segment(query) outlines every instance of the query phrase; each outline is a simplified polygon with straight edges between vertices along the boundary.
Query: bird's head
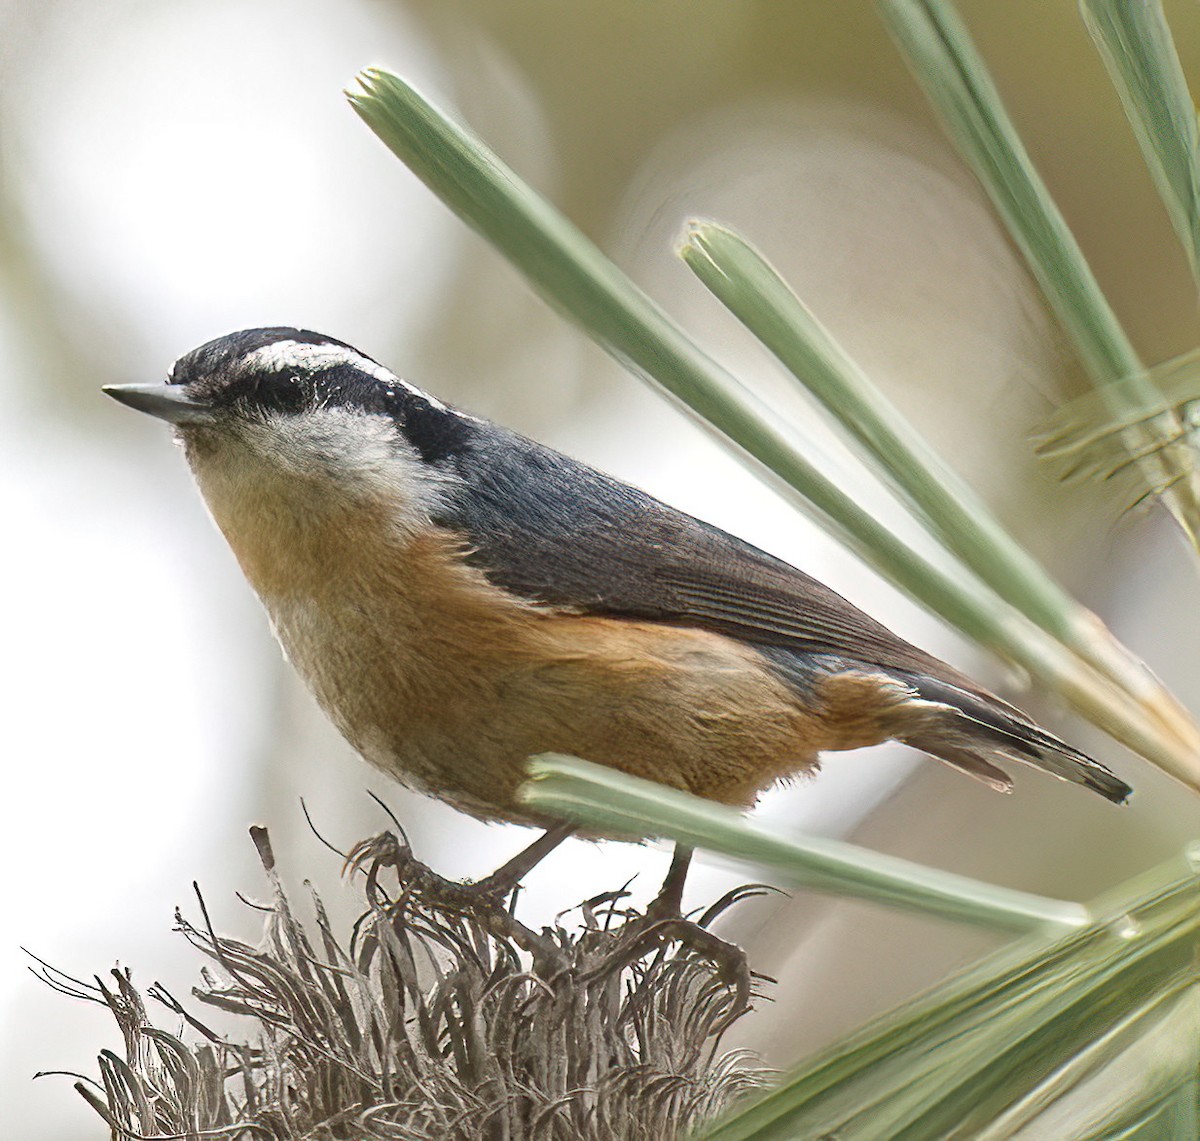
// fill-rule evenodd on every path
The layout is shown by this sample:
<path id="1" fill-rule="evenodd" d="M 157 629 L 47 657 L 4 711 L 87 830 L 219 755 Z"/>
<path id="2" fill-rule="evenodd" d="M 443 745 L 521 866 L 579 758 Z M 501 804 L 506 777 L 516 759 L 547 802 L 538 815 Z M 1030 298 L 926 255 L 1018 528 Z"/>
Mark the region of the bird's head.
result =
<path id="1" fill-rule="evenodd" d="M 428 516 L 453 479 L 448 462 L 476 422 L 443 404 L 344 342 L 308 330 L 279 327 L 240 331 L 209 341 L 180 358 L 164 383 L 107 386 L 104 391 L 122 403 L 172 424 L 212 511 L 228 534 L 229 514 L 256 515 L 285 508 L 315 517 L 356 504 L 383 505 L 399 517 Z"/>

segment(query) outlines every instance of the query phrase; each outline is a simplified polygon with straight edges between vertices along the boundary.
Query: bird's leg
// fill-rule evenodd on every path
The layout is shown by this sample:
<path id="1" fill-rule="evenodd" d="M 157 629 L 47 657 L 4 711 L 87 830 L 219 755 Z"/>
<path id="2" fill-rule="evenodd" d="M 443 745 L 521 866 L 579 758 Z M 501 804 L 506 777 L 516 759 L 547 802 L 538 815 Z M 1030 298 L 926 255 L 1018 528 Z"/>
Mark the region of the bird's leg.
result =
<path id="1" fill-rule="evenodd" d="M 469 885 L 468 891 L 495 898 L 504 896 L 513 890 L 525 875 L 546 856 L 577 830 L 575 825 L 561 824 L 551 828 L 499 868 L 483 879 Z"/>
<path id="2" fill-rule="evenodd" d="M 546 976 L 566 971 L 568 964 L 560 946 L 544 933 L 537 933 L 520 922 L 499 896 L 477 892 L 475 885 L 447 880 L 414 857 L 406 839 L 384 833 L 356 845 L 347 858 L 347 866 L 363 873 L 366 878 L 366 895 L 373 908 L 385 914 L 394 922 L 405 922 L 404 917 L 414 906 L 420 910 L 469 916 L 478 926 L 499 941 L 514 944 L 529 954 Z M 565 836 L 560 836 L 551 844 L 543 837 L 500 870 L 505 870 L 524 857 L 530 867 L 537 862 L 538 855 L 528 858 L 532 847 L 544 855 Z M 384 868 L 394 868 L 401 892 L 395 896 L 380 885 L 380 871 Z"/>
<path id="3" fill-rule="evenodd" d="M 675 844 L 671 864 L 657 896 L 646 909 L 646 918 L 653 921 L 657 920 L 682 918 L 682 896 L 694 849 L 681 844 Z"/>
<path id="4" fill-rule="evenodd" d="M 733 988 L 733 994 L 729 1010 L 714 1032 L 719 1033 L 751 1007 L 752 978 L 745 952 L 742 948 L 717 936 L 701 924 L 687 919 L 682 912 L 682 896 L 693 853 L 693 848 L 676 843 L 669 869 L 658 895 L 647 908 L 642 919 L 633 925 L 635 929 L 634 946 L 641 947 L 649 940 L 676 939 L 713 963 L 719 976 Z"/>
<path id="5" fill-rule="evenodd" d="M 576 830 L 575 825 L 561 824 L 549 829 L 515 856 L 485 878 L 472 882 L 459 882 L 446 879 L 414 858 L 405 840 L 402 846 L 406 880 L 412 885 L 419 885 L 421 893 L 441 906 L 452 910 L 475 912 L 482 906 L 498 908 L 526 874 Z M 348 861 L 351 865 L 363 866 L 370 844 L 356 846 Z M 400 867 L 399 856 L 392 859 L 393 866 Z"/>

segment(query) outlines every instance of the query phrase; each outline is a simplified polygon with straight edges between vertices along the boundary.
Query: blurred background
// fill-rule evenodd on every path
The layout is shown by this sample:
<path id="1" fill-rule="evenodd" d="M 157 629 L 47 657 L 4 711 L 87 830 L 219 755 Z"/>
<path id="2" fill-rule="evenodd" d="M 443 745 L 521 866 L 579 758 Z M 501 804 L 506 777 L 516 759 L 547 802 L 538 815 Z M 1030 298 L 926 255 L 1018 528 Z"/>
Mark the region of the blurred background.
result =
<path id="1" fill-rule="evenodd" d="M 1125 811 L 1029 771 L 1006 798 L 894 746 L 830 758 L 820 778 L 766 796 L 759 813 L 778 827 L 839 836 L 987 880 L 1052 895 L 1083 899 L 1169 855 L 1197 833 L 1195 799 L 1034 692 L 900 596 L 776 498 L 687 419 L 562 322 L 379 145 L 340 96 L 357 70 L 372 63 L 396 69 L 469 123 L 731 368 L 803 422 L 824 465 L 888 512 L 821 421 L 673 254 L 688 217 L 711 216 L 744 230 L 901 407 L 1036 553 L 1193 707 L 1200 696 L 1194 561 L 1161 512 L 1122 513 L 1122 500 L 1096 487 L 1062 488 L 1035 465 L 1026 435 L 1083 385 L 1029 279 L 969 176 L 948 148 L 867 2 L 527 0 L 175 0 L 171 3 L 0 0 L 0 492 L 4 521 L 3 787 L 0 804 L 0 1135 L 39 1141 L 107 1135 L 64 1077 L 30 1080 L 36 1070 L 94 1071 L 97 1051 L 120 1046 L 106 1012 L 56 995 L 29 975 L 23 948 L 84 979 L 120 964 L 186 995 L 200 962 L 171 929 L 176 904 L 195 916 L 198 880 L 220 929 L 254 939 L 259 919 L 234 897 L 266 894 L 246 827 L 266 822 L 290 884 L 310 879 L 341 914 L 339 862 L 307 829 L 300 799 L 325 837 L 341 848 L 388 825 L 369 789 L 393 806 L 421 857 L 449 876 L 481 876 L 529 840 L 521 829 L 480 824 L 399 789 L 349 752 L 295 681 L 163 427 L 102 398 L 102 383 L 158 379 L 184 350 L 239 327 L 294 323 L 349 341 L 425 388 L 596 464 L 805 568 L 912 639 L 978 676 L 1117 769 L 1139 794 Z M 959 4 L 1033 155 L 1145 360 L 1159 362 L 1197 344 L 1196 302 L 1184 262 L 1072 0 L 964 0 Z M 783 1066 L 996 945 L 980 933 L 796 892 L 745 905 L 723 927 L 779 985 L 735 1036 Z M 538 922 L 630 879 L 637 899 L 652 895 L 669 859 L 664 849 L 570 843 L 531 876 L 523 907 Z M 1200 7 L 1167 5 L 1192 89 L 1199 85 Z M 698 906 L 756 873 L 701 860 L 687 899 Z"/>

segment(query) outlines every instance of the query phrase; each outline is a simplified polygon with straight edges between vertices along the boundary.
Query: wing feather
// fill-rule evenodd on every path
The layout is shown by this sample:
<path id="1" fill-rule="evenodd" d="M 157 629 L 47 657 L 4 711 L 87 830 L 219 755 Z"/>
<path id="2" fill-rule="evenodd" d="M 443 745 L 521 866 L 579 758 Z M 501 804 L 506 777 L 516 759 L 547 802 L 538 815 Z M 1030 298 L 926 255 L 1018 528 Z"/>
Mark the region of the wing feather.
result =
<path id="1" fill-rule="evenodd" d="M 576 611 L 697 626 L 753 643 L 835 656 L 888 668 L 930 674 L 976 693 L 978 688 L 951 667 L 900 638 L 828 587 L 798 569 L 725 532 L 662 503 L 647 494 L 523 437 L 490 425 L 453 456 L 458 488 L 440 521 L 463 535 L 472 559 L 492 581 L 527 599 Z"/>

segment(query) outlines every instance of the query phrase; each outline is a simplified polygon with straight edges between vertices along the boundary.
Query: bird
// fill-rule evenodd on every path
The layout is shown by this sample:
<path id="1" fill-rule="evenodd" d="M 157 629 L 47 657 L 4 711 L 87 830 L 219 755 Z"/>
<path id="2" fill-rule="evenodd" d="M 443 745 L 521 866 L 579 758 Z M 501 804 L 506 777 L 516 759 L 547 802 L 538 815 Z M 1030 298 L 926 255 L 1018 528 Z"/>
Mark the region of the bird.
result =
<path id="1" fill-rule="evenodd" d="M 1020 762 L 1123 804 L 1132 789 L 1113 773 L 947 663 L 911 644 L 805 572 L 608 474 L 494 423 L 449 406 L 343 341 L 304 329 L 269 326 L 220 336 L 181 356 L 164 383 L 105 386 L 108 396 L 171 424 L 204 500 L 266 611 L 284 652 L 339 731 L 366 760 L 406 784 L 476 817 L 548 829 L 496 882 L 509 883 L 570 833 L 570 827 L 536 815 L 518 797 L 529 756 L 566 753 L 723 804 L 746 808 L 776 782 L 818 769 L 821 753 L 901 741 L 1003 792 L 1014 786 L 1001 762 Z"/>

